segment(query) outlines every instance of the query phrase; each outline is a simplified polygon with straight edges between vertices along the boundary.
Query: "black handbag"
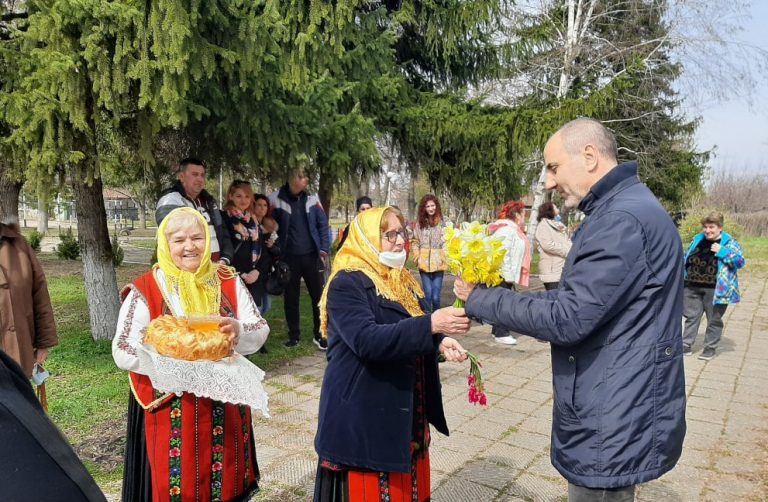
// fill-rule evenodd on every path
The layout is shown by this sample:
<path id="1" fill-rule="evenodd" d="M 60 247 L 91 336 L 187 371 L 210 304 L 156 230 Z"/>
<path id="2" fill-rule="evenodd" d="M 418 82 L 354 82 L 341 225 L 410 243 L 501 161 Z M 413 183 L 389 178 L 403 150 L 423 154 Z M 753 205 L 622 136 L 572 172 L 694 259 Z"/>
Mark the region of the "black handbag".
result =
<path id="1" fill-rule="evenodd" d="M 268 294 L 275 296 L 282 295 L 290 280 L 291 272 L 288 264 L 283 261 L 275 260 L 267 275 L 265 285 L 265 289 Z"/>

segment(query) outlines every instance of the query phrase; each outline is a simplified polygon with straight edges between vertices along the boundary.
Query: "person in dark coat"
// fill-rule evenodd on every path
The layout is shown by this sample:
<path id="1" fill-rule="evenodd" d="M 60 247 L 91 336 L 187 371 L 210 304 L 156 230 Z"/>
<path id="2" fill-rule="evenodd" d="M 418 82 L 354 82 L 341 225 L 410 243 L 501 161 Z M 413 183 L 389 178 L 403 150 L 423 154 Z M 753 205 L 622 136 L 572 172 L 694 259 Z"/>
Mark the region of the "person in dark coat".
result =
<path id="1" fill-rule="evenodd" d="M 7 502 L 49 501 L 86 502 L 102 502 L 106 499 L 65 438 L 47 416 L 36 397 L 26 374 L 16 362 L 4 352 L 0 350 L 0 443 L 4 452 L 0 455 L 0 500 Z"/>
<path id="2" fill-rule="evenodd" d="M 544 150 L 547 173 L 546 189 L 558 189 L 567 206 L 577 207 L 587 215 L 573 239 L 558 289 L 525 295 L 498 288 L 480 288 L 457 279 L 455 290 L 458 297 L 465 300 L 468 315 L 551 343 L 554 396 L 551 459 L 554 466 L 569 482 L 569 501 L 596 500 L 634 500 L 634 485 L 656 479 L 674 467 L 681 454 L 685 430 L 685 390 L 681 328 L 683 289 L 683 257 L 681 240 L 673 222 L 651 191 L 638 178 L 636 161 L 618 165 L 615 137 L 600 122 L 590 119 L 578 119 L 565 125 L 548 142 Z"/>
<path id="3" fill-rule="evenodd" d="M 443 354 L 447 360 L 459 362 L 466 359 L 465 351 L 457 341 L 444 335 L 465 333 L 470 327 L 463 310 L 447 307 L 425 316 L 427 303 L 416 279 L 405 268 L 405 236 L 404 219 L 399 211 L 390 207 L 371 209 L 358 215 L 351 225 L 349 237 L 334 261 L 333 270 L 321 299 L 321 331 L 328 339 L 327 365 L 320 396 L 319 419 L 315 445 L 319 458 L 314 497 L 315 502 L 356 502 L 380 500 L 380 489 L 385 490 L 391 502 L 429 500 L 429 423 L 442 434 L 448 434 L 442 403 L 438 370 L 438 354 Z"/>
<path id="4" fill-rule="evenodd" d="M 255 284 L 255 289 L 254 298 L 263 316 L 271 309 L 272 298 L 266 290 L 266 282 L 273 265 L 278 258 L 281 252 L 278 236 L 278 227 L 277 223 L 273 218 L 269 216 L 271 209 L 268 197 L 263 194 L 258 193 L 254 195 L 254 215 L 260 226 L 260 241 L 262 244 L 262 251 L 255 268 L 259 271 L 259 276 Z"/>
<path id="5" fill-rule="evenodd" d="M 204 188 L 205 184 L 206 167 L 202 161 L 195 158 L 189 157 L 181 160 L 178 175 L 178 180 L 174 185 L 163 192 L 158 200 L 155 215 L 156 222 L 158 226 L 171 211 L 179 207 L 191 207 L 197 210 L 204 216 L 210 227 L 211 239 L 211 256 L 214 261 L 226 264 L 230 264 L 232 260 L 233 248 L 224 222 L 215 200 Z"/>
<path id="6" fill-rule="evenodd" d="M 286 263 L 290 269 L 290 280 L 284 289 L 284 310 L 288 331 L 288 339 L 284 345 L 288 347 L 295 347 L 299 344 L 300 334 L 300 287 L 302 278 L 310 296 L 313 309 L 313 341 L 319 350 L 327 350 L 326 341 L 319 334 L 320 325 L 318 303 L 323 290 L 326 264 L 330 246 L 328 219 L 317 195 L 306 193 L 309 179 L 305 171 L 300 168 L 289 171 L 286 184 L 268 196 L 272 211 L 271 215 L 278 224 L 278 234 L 281 245 L 280 259 Z"/>

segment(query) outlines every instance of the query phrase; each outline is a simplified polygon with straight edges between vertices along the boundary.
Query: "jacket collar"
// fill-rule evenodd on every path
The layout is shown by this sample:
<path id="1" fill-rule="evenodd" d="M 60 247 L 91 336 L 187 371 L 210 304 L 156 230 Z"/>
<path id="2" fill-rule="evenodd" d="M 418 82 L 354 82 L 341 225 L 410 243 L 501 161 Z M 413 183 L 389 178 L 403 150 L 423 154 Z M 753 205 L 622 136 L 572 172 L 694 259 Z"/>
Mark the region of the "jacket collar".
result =
<path id="1" fill-rule="evenodd" d="M 3 223 L 0 227 L 0 239 L 14 239 L 19 237 L 19 234 L 13 230 L 8 226 Z"/>
<path id="2" fill-rule="evenodd" d="M 179 180 L 177 180 L 172 190 L 179 192 L 183 197 L 189 200 L 194 202 L 194 199 L 193 199 L 187 195 L 183 186 Z M 204 188 L 200 193 L 197 198 L 202 202 L 207 205 L 210 200 L 212 200 L 212 197 Z"/>
<path id="3" fill-rule="evenodd" d="M 579 204 L 579 209 L 587 215 L 588 215 L 603 203 L 610 195 L 636 183 L 640 182 L 637 173 L 638 165 L 636 161 L 630 161 L 618 165 L 608 172 L 605 176 L 592 186 L 591 190 Z"/>
<path id="4" fill-rule="evenodd" d="M 307 196 L 306 191 L 301 191 L 299 194 L 295 195 L 290 191 L 289 184 L 287 183 L 280 187 L 285 199 L 289 201 L 291 200 L 296 201 L 302 198 Z"/>

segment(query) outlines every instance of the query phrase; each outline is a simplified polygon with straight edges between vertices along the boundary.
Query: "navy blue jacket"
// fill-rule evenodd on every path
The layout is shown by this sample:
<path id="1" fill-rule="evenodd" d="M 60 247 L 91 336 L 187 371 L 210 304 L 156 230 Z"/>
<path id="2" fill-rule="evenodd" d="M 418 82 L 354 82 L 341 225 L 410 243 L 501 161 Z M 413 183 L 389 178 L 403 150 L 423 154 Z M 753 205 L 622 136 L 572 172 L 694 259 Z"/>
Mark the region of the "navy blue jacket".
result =
<path id="1" fill-rule="evenodd" d="M 321 391 L 318 426 L 315 448 L 320 458 L 350 466 L 388 472 L 410 472 L 411 462 L 410 441 L 412 437 L 415 375 L 415 364 L 417 356 L 424 356 L 426 411 L 429 422 L 441 433 L 448 435 L 443 409 L 437 359 L 439 344 L 443 337 L 431 334 L 431 318 L 427 315 L 413 317 L 399 304 L 378 296 L 374 284 L 362 272 L 340 272 L 331 282 L 327 300 L 328 318 L 328 334 L 327 365 Z"/>
<path id="2" fill-rule="evenodd" d="M 475 288 L 465 306 L 469 315 L 551 343 L 554 398 L 551 462 L 570 483 L 591 488 L 618 488 L 655 479 L 671 469 L 680 457 L 685 431 L 685 393 L 681 330 L 683 279 L 682 242 L 670 218 L 649 189 L 637 178 L 637 165 L 633 162 L 619 165 L 594 185 L 579 207 L 587 215 L 573 239 L 558 290 L 524 295 L 501 289 Z"/>
<path id="3" fill-rule="evenodd" d="M 330 238 L 328 220 L 317 195 L 308 195 L 303 191 L 299 196 L 306 201 L 305 206 L 309 228 L 309 232 L 317 252 L 322 251 L 328 254 L 330 246 Z M 287 184 L 268 196 L 272 211 L 271 215 L 279 225 L 278 232 L 278 237 L 282 245 L 282 252 L 289 254 L 290 250 L 286 249 L 291 219 L 291 210 L 289 190 Z"/>

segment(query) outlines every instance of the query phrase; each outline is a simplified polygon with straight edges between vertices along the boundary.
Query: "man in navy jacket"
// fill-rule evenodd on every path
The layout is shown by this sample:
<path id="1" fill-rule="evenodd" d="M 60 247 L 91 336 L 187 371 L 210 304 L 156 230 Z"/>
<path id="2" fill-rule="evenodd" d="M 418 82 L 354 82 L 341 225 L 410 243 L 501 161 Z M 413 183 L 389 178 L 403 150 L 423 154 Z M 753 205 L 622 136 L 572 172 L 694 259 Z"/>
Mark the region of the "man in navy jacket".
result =
<path id="1" fill-rule="evenodd" d="M 291 278 L 285 289 L 284 296 L 284 308 L 288 331 L 288 339 L 284 345 L 291 347 L 298 345 L 300 336 L 300 312 L 299 307 L 300 293 L 300 282 L 303 277 L 312 302 L 314 327 L 314 342 L 320 350 L 327 350 L 327 341 L 320 336 L 319 302 L 324 285 L 325 260 L 328 255 L 330 244 L 328 220 L 317 195 L 308 194 L 306 190 L 309 180 L 304 170 L 296 169 L 289 172 L 287 184 L 268 196 L 272 210 L 272 217 L 278 222 L 278 237 L 281 244 L 281 259 L 287 263 L 291 271 Z"/>
<path id="2" fill-rule="evenodd" d="M 455 288 L 458 297 L 466 300 L 466 315 L 551 343 L 554 396 L 551 459 L 555 468 L 569 481 L 569 501 L 605 500 L 617 501 L 634 500 L 634 485 L 657 478 L 672 468 L 680 457 L 685 431 L 685 393 L 681 330 L 683 279 L 682 243 L 673 222 L 650 190 L 639 180 L 635 161 L 618 165 L 615 136 L 596 120 L 581 118 L 568 123 L 550 138 L 543 152 L 547 170 L 546 188 L 558 190 L 568 207 L 577 207 L 587 215 L 576 234 L 557 290 L 524 295 L 500 288 L 482 288 L 457 280 Z"/>

